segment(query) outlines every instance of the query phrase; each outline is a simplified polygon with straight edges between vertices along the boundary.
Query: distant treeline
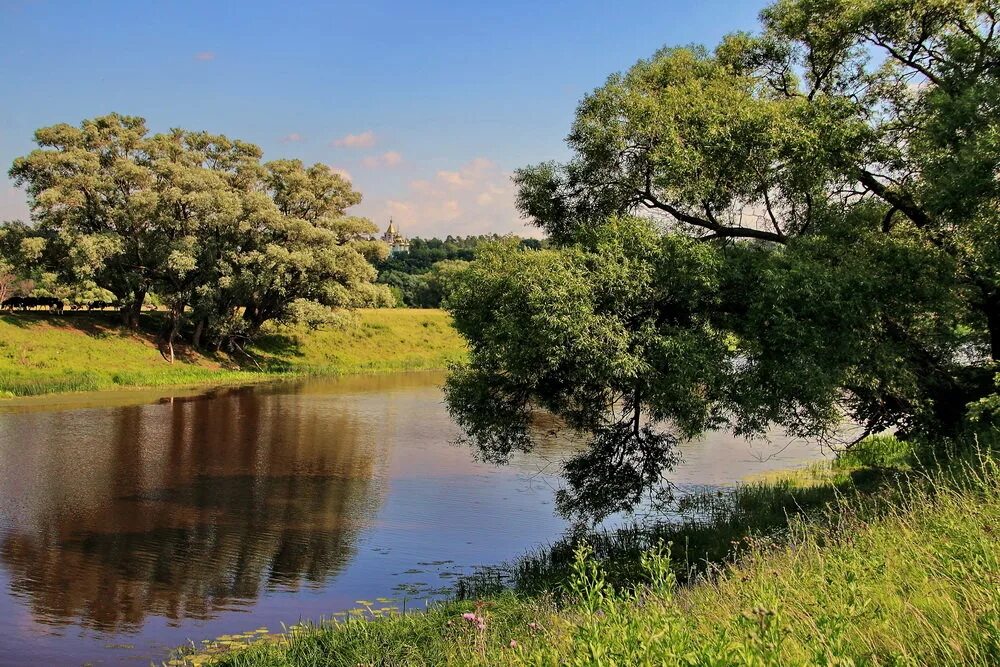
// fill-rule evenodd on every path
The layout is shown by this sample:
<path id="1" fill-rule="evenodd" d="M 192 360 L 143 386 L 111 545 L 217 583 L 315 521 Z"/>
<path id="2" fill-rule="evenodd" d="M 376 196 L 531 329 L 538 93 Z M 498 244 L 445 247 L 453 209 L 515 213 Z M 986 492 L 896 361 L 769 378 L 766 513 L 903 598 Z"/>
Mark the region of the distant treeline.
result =
<path id="1" fill-rule="evenodd" d="M 393 254 L 377 264 L 379 273 L 377 282 L 389 286 L 395 296 L 399 305 L 403 307 L 436 308 L 445 304 L 456 275 L 474 258 L 476 247 L 484 243 L 496 241 L 506 237 L 494 234 L 461 237 L 447 236 L 444 240 L 436 238 L 427 239 L 413 238 L 408 252 Z M 540 249 L 544 242 L 537 239 L 518 239 L 523 248 Z"/>

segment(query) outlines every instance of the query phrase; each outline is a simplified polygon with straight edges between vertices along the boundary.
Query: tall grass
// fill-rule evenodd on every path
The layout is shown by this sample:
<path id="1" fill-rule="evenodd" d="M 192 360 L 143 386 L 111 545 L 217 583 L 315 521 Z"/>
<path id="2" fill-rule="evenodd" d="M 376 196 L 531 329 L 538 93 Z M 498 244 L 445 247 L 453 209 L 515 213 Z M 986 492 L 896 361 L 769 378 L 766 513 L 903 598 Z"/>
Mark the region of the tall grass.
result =
<path id="1" fill-rule="evenodd" d="M 343 326 L 315 331 L 275 328 L 249 356 L 204 355 L 185 349 L 176 363 L 168 364 L 157 349 L 155 315 L 145 314 L 145 328 L 137 333 L 120 329 L 113 314 L 68 313 L 61 317 L 32 313 L 0 315 L 0 397 L 27 396 L 58 392 L 231 382 L 246 382 L 289 375 L 360 373 L 397 370 L 442 369 L 465 354 L 463 344 L 442 310 L 363 310 L 345 320 Z"/>
<path id="2" fill-rule="evenodd" d="M 416 615 L 373 609 L 362 613 L 367 618 L 296 628 L 292 633 L 251 643 L 248 647 L 194 657 L 197 662 L 235 667 L 366 665 L 986 665 L 1000 664 L 1000 467 L 995 456 L 980 450 L 946 467 L 924 468 L 886 478 L 865 493 L 834 493 L 813 511 L 791 514 L 781 530 L 743 537 L 723 561 L 701 569 L 683 586 L 677 575 L 682 544 L 647 540 L 633 562 L 635 572 L 625 579 L 608 570 L 614 562 L 583 543 L 576 545 L 563 580 L 546 593 L 528 596 L 508 590 L 486 598 L 435 605 Z M 830 485 L 840 473 L 831 469 L 826 480 L 802 488 Z"/>

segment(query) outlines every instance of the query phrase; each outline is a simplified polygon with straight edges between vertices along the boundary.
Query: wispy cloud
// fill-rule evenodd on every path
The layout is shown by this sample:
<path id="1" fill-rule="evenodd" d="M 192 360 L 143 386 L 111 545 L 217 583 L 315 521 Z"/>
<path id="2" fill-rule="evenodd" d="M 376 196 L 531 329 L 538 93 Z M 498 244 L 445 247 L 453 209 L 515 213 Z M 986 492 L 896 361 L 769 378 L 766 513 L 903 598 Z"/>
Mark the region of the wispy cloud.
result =
<path id="1" fill-rule="evenodd" d="M 199 61 L 212 61 L 216 59 L 216 53 L 212 51 L 203 51 L 195 54 L 195 59 Z"/>
<path id="2" fill-rule="evenodd" d="M 299 142 L 303 140 L 301 133 L 293 132 L 284 136 L 280 138 L 281 143 L 288 143 Z"/>
<path id="3" fill-rule="evenodd" d="M 348 134 L 336 139 L 331 142 L 331 145 L 335 147 L 358 148 L 368 148 L 373 146 L 376 142 L 376 135 L 371 129 L 357 134 Z"/>
<path id="4" fill-rule="evenodd" d="M 389 168 L 397 166 L 403 161 L 403 157 L 399 152 L 393 151 L 388 151 L 378 155 L 365 156 L 362 161 L 362 165 L 368 168 L 389 167 Z"/>

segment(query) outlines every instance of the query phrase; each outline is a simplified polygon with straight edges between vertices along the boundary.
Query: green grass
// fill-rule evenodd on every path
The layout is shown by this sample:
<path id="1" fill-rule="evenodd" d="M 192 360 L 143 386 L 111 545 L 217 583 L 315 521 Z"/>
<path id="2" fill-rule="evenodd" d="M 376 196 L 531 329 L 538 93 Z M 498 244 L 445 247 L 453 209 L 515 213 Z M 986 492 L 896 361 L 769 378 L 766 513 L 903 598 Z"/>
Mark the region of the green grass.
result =
<path id="1" fill-rule="evenodd" d="M 279 330 L 263 337 L 255 347 L 255 352 L 262 356 L 262 366 L 271 371 L 325 374 L 442 369 L 465 356 L 464 343 L 451 325 L 450 316 L 440 309 L 380 309 L 359 311 L 346 317 L 342 327 L 303 332 Z"/>
<path id="2" fill-rule="evenodd" d="M 896 479 L 898 473 L 908 469 L 915 456 L 910 444 L 889 436 L 874 436 L 865 439 L 832 461 L 821 462 L 800 470 L 779 472 L 753 479 L 730 490 L 696 493 L 677 500 L 677 515 L 668 521 L 634 524 L 613 530 L 572 534 L 551 545 L 536 550 L 513 562 L 483 568 L 474 575 L 458 581 L 458 598 L 477 598 L 510 588 L 520 593 L 532 595 L 556 588 L 570 575 L 578 547 L 585 543 L 615 585 L 628 585 L 644 576 L 638 565 L 643 553 L 660 543 L 673 543 L 672 564 L 675 577 L 682 583 L 694 581 L 712 567 L 733 558 L 747 538 L 776 537 L 785 534 L 791 517 L 810 517 L 822 512 L 837 498 L 870 495 Z"/>
<path id="3" fill-rule="evenodd" d="M 60 318 L 36 312 L 0 315 L 0 397 L 28 396 L 58 392 L 105 390 L 123 387 L 148 387 L 253 381 L 293 374 L 342 374 L 387 371 L 441 369 L 464 355 L 464 344 L 450 325 L 449 316 L 441 310 L 360 310 L 344 318 L 343 326 L 315 331 L 276 329 L 268 333 L 251 352 L 255 359 L 199 354 L 184 348 L 175 364 L 167 363 L 158 350 L 155 334 L 158 316 L 144 313 L 143 331 L 135 333 L 120 329 L 113 313 L 68 313 Z"/>
<path id="4" fill-rule="evenodd" d="M 195 663 L 236 667 L 345 665 L 839 665 L 1000 665 L 1000 468 L 995 457 L 978 449 L 943 468 L 909 467 L 902 445 L 888 441 L 866 445 L 840 462 L 783 479 L 754 481 L 731 496 L 701 498 L 701 520 L 671 534 L 672 544 L 644 534 L 636 548 L 623 549 L 635 531 L 602 555 L 590 546 L 575 545 L 558 581 L 548 581 L 548 592 L 505 590 L 481 598 L 433 605 L 426 612 L 403 614 L 390 610 L 362 610 L 355 619 L 294 628 L 286 634 L 250 641 L 230 638 L 200 654 L 177 659 Z M 744 524 L 743 535 L 691 571 L 692 555 L 683 553 L 694 529 L 709 531 L 718 526 L 720 541 L 732 537 L 734 524 Z M 781 521 L 773 517 L 787 508 L 789 495 L 804 502 Z M 882 468 L 887 455 L 898 465 L 892 473 Z M 471 623 L 462 613 L 478 615 Z"/>

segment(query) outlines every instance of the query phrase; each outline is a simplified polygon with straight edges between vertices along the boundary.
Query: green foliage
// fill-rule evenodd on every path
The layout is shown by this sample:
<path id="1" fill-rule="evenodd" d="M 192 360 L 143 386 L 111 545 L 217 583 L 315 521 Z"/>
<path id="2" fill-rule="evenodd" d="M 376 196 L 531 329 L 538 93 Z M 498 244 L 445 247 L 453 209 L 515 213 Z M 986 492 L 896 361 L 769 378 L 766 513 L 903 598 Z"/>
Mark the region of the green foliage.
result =
<path id="1" fill-rule="evenodd" d="M 486 235 L 459 237 L 448 236 L 444 240 L 435 238 L 428 239 L 412 238 L 408 251 L 389 256 L 377 265 L 379 272 L 397 272 L 414 275 L 425 273 L 431 269 L 434 264 L 446 260 L 454 260 L 471 261 L 478 246 L 484 243 L 496 241 L 503 237 L 494 234 Z M 541 242 L 530 239 L 519 240 L 525 247 L 537 248 L 541 246 Z"/>
<path id="2" fill-rule="evenodd" d="M 470 263 L 462 260 L 443 260 L 434 264 L 431 269 L 421 276 L 424 282 L 419 299 L 421 307 L 447 307 L 449 298 L 460 283 L 464 272 Z"/>
<path id="3" fill-rule="evenodd" d="M 912 462 L 915 453 L 911 444 L 889 435 L 878 435 L 865 438 L 838 454 L 836 464 L 839 468 L 885 468 L 900 467 Z"/>
<path id="4" fill-rule="evenodd" d="M 484 249 L 448 303 L 472 351 L 469 367 L 457 371 L 449 385 L 449 403 L 475 445 L 500 459 L 511 449 L 532 447 L 527 421 L 532 408 L 546 409 L 591 438 L 590 450 L 565 466 L 569 489 L 562 508 L 598 516 L 633 506 L 646 491 L 663 496 L 671 442 L 725 422 L 741 434 L 760 435 L 776 427 L 804 436 L 828 437 L 845 414 L 871 434 L 892 429 L 903 436 L 955 434 L 963 428 L 968 405 L 989 396 L 1000 355 L 1000 131 L 1000 7 L 995 0 L 780 0 L 763 12 L 760 32 L 727 36 L 714 51 L 698 46 L 664 49 L 617 75 L 582 100 L 567 142 L 574 155 L 564 164 L 546 163 L 518 171 L 518 207 L 548 233 L 555 246 L 528 259 L 511 250 Z"/>
<path id="5" fill-rule="evenodd" d="M 484 247 L 448 301 L 458 329 L 470 342 L 470 367 L 454 371 L 448 385 L 448 404 L 470 439 L 489 460 L 503 461 L 512 450 L 530 449 L 531 410 L 540 407 L 562 418 L 567 426 L 591 434 L 590 447 L 564 466 L 569 487 L 560 497 L 561 510 L 598 517 L 632 507 L 649 491 L 668 501 L 670 488 L 664 477 L 674 463 L 673 438 L 688 437 L 728 420 L 738 431 L 756 436 L 776 423 L 804 436 L 822 436 L 835 429 L 840 420 L 844 386 L 853 392 L 846 403 L 871 429 L 910 426 L 918 417 L 930 422 L 949 405 L 962 411 L 965 401 L 955 392 L 929 404 L 925 359 L 910 356 L 913 339 L 942 358 L 962 340 L 937 315 L 950 309 L 951 262 L 946 255 L 903 234 L 885 235 L 858 222 L 846 221 L 771 249 L 754 246 L 715 246 L 674 234 L 661 234 L 651 222 L 615 217 L 608 223 L 579 230 L 574 245 L 528 253 L 509 243 Z M 910 401 L 906 423 L 885 409 L 886 394 Z M 843 254 L 848 237 L 855 251 Z"/>
<path id="6" fill-rule="evenodd" d="M 436 308 L 444 306 L 453 287 L 454 277 L 465 264 L 473 259 L 477 246 L 502 239 L 499 235 L 484 235 L 463 237 L 448 237 L 444 240 L 436 239 L 413 239 L 408 251 L 390 256 L 377 264 L 379 272 L 378 282 L 389 286 L 394 292 L 399 306 L 426 308 Z M 518 239 L 519 243 L 526 248 L 537 249 L 541 247 L 541 242 L 531 239 Z"/>
<path id="7" fill-rule="evenodd" d="M 387 285 L 394 291 L 399 306 L 419 308 L 437 308 L 447 305 L 448 298 L 455 287 L 462 272 L 470 262 L 462 260 L 442 260 L 432 265 L 428 271 L 417 274 L 410 274 L 392 270 L 380 273 L 378 281 Z"/>
<path id="8" fill-rule="evenodd" d="M 308 312 L 313 320 L 319 307 L 387 306 L 392 298 L 386 289 L 372 285 L 377 274 L 369 261 L 385 258 L 385 247 L 369 239 L 375 228 L 366 220 L 346 216 L 344 211 L 362 198 L 344 179 L 319 163 L 308 168 L 296 159 L 262 163 L 260 148 L 219 135 L 177 129 L 150 136 L 142 118 L 113 114 L 82 122 L 79 128 L 63 124 L 40 129 L 34 135 L 39 148 L 13 162 L 9 175 L 28 192 L 35 228 L 14 230 L 21 236 L 20 260 L 30 271 L 48 272 L 70 288 L 92 285 L 109 292 L 121 303 L 128 324 L 134 328 L 147 294 L 154 291 L 168 308 L 165 338 L 173 357 L 173 342 L 189 318 L 195 327 L 194 342 L 239 349 L 258 334 L 263 323 Z"/>
<path id="9" fill-rule="evenodd" d="M 566 464 L 570 486 L 558 499 L 563 512 L 605 514 L 632 506 L 675 463 L 674 440 L 651 427 L 670 420 L 684 433 L 696 433 L 715 424 L 719 418 L 705 390 L 705 380 L 722 371 L 731 344 L 706 316 L 712 314 L 720 276 L 717 250 L 680 236 L 662 236 L 652 225 L 639 220 L 621 218 L 583 232 L 577 245 L 557 250 L 525 251 L 512 241 L 485 246 L 461 279 L 448 302 L 458 330 L 470 340 L 470 367 L 454 371 L 447 385 L 448 407 L 487 460 L 503 461 L 513 450 L 530 448 L 529 429 L 532 409 L 537 406 L 553 412 L 573 428 L 594 433 L 591 447 Z"/>
<path id="10" fill-rule="evenodd" d="M 969 405 L 969 416 L 971 421 L 979 428 L 988 428 L 1000 429 L 1000 373 L 996 378 L 996 386 L 998 390 L 980 399 L 976 402 Z"/>

